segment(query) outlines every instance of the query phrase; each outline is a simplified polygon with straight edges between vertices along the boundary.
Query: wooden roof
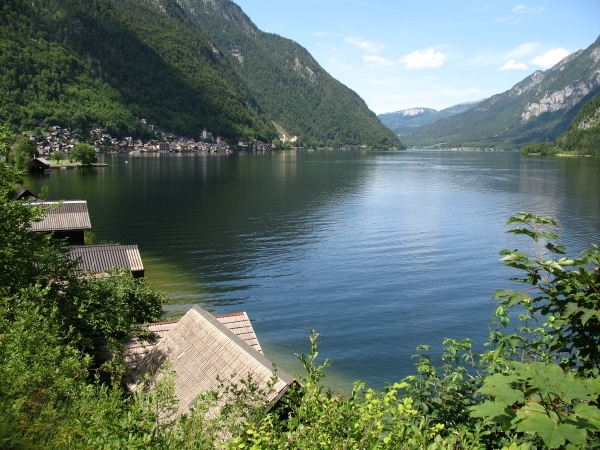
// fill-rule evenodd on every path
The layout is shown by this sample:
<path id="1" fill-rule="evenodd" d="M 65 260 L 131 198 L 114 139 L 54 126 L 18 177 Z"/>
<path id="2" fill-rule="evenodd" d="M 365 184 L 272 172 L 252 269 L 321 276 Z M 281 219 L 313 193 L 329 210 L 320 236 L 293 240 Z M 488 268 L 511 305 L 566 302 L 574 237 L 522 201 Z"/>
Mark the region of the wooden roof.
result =
<path id="1" fill-rule="evenodd" d="M 73 260 L 79 260 L 79 267 L 81 271 L 91 273 L 102 273 L 114 269 L 118 270 L 127 269 L 133 272 L 145 271 L 137 245 L 119 245 L 111 244 L 109 245 L 74 246 L 69 248 L 69 257 Z"/>
<path id="2" fill-rule="evenodd" d="M 50 166 L 51 164 L 48 160 L 42 157 L 38 157 L 34 159 L 36 160 L 35 161 L 39 163 L 44 166 Z"/>
<path id="3" fill-rule="evenodd" d="M 62 202 L 39 202 L 29 203 L 33 206 L 44 206 L 49 207 L 42 217 L 40 221 L 33 222 L 31 225 L 31 231 L 44 232 L 59 231 L 82 230 L 91 229 L 91 224 L 86 201 L 64 201 Z"/>
<path id="4" fill-rule="evenodd" d="M 215 318 L 255 350 L 261 354 L 263 354 L 263 352 L 249 318 L 246 312 L 237 312 L 231 314 L 215 316 Z"/>
<path id="5" fill-rule="evenodd" d="M 37 199 L 37 198 L 31 191 L 26 188 L 22 186 L 17 189 L 17 190 L 13 195 L 13 199 L 15 200 L 19 200 L 29 198 Z"/>
<path id="6" fill-rule="evenodd" d="M 194 405 L 198 394 L 218 389 L 217 377 L 237 383 L 251 375 L 260 388 L 268 390 L 268 384 L 273 375 L 273 366 L 270 361 L 236 335 L 214 317 L 199 307 L 195 305 L 172 327 L 134 370 L 124 379 L 131 392 L 143 387 L 145 376 L 153 374 L 161 378 L 160 368 L 169 360 L 171 364 L 170 370 L 175 373 L 175 394 L 179 401 L 179 413 L 185 413 Z M 266 401 L 276 402 L 295 380 L 288 374 L 278 369 L 273 389 Z"/>
<path id="7" fill-rule="evenodd" d="M 137 339 L 133 340 L 126 345 L 125 360 L 125 365 L 128 370 L 134 370 L 141 361 L 145 358 L 161 339 L 163 339 L 173 328 L 178 323 L 178 319 L 173 321 L 154 323 L 148 326 L 149 331 L 155 335 L 156 339 L 154 343 Z M 259 353 L 263 355 L 263 352 L 248 316 L 245 312 L 237 312 L 233 314 L 213 316 L 217 320 Z"/>

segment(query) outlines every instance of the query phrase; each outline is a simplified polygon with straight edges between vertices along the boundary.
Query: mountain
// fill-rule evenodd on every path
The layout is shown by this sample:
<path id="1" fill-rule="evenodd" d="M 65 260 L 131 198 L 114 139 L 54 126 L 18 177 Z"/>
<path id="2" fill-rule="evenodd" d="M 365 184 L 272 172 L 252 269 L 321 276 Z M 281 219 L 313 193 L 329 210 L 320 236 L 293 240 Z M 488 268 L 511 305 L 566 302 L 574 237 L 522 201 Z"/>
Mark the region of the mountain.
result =
<path id="1" fill-rule="evenodd" d="M 557 146 L 566 151 L 573 151 L 588 154 L 600 155 L 600 94 L 596 94 L 590 101 L 583 106 L 577 115 L 566 133 L 557 140 Z"/>
<path id="2" fill-rule="evenodd" d="M 4 0 L 0 24 L 0 121 L 21 129 L 44 125 L 61 125 L 84 132 L 94 126 L 101 126 L 114 135 L 142 135 L 149 131 L 141 124 L 140 119 L 183 135 L 197 136 L 204 127 L 217 131 L 226 137 L 249 136 L 267 139 L 277 136 L 275 128 L 262 117 L 260 109 L 247 106 L 253 103 L 252 95 L 228 62 L 216 52 L 209 37 L 187 18 L 174 2 L 165 1 L 148 4 L 141 0 L 118 1 L 98 0 L 91 2 L 80 0 Z"/>
<path id="3" fill-rule="evenodd" d="M 303 47 L 292 41 L 271 33 L 261 32 L 237 4 L 229 0 L 178 0 L 181 7 L 195 18 L 196 23 L 205 31 L 232 64 L 240 78 L 245 81 L 264 114 L 277 128 L 280 134 L 287 138 L 298 136 L 301 141 L 310 145 L 328 145 L 337 146 L 345 144 L 387 147 L 397 147 L 401 145 L 397 137 L 381 123 L 357 94 L 330 76 Z"/>
<path id="4" fill-rule="evenodd" d="M 393 131 L 396 135 L 403 136 L 412 133 L 418 128 L 435 122 L 438 120 L 467 111 L 477 105 L 481 101 L 473 101 L 460 104 L 438 111 L 434 109 L 426 108 L 412 108 L 390 113 L 386 113 L 378 115 L 381 122 Z"/>
<path id="5" fill-rule="evenodd" d="M 115 136 L 150 134 L 140 119 L 166 130 L 196 138 L 204 128 L 230 139 L 246 138 L 271 141 L 282 132 L 311 144 L 349 144 L 375 146 L 400 146 L 398 139 L 382 125 L 359 97 L 327 74 L 304 49 L 291 41 L 259 31 L 234 3 L 214 0 L 206 3 L 218 9 L 222 4 L 235 13 L 224 17 L 219 14 L 211 16 L 211 25 L 203 23 L 195 12 L 204 11 L 204 3 L 195 4 L 181 0 L 3 0 L 0 17 L 0 123 L 7 123 L 14 129 L 29 129 L 42 125 L 61 125 L 83 132 L 99 125 Z M 252 45 L 233 39 L 246 34 L 240 32 L 231 34 L 232 40 L 218 39 L 207 33 L 215 27 L 231 29 L 241 24 L 250 34 L 248 38 Z M 233 56 L 231 48 L 240 48 L 240 59 Z"/>
<path id="6" fill-rule="evenodd" d="M 424 146 L 447 147 L 463 146 L 509 148 L 517 148 L 532 141 L 552 141 L 565 132 L 583 105 L 587 103 L 596 93 L 600 92 L 600 37 L 588 49 L 576 51 L 547 71 L 537 71 L 507 91 L 486 99 L 470 110 L 438 121 L 420 129 L 402 139 L 410 146 Z"/>

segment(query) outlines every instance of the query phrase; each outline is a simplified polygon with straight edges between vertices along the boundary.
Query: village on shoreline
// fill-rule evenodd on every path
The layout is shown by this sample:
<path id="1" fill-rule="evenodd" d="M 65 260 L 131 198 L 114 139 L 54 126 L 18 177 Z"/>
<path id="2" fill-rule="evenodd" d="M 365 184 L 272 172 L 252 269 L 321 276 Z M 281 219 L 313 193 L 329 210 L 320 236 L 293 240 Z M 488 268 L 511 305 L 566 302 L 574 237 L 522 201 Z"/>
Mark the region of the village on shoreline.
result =
<path id="1" fill-rule="evenodd" d="M 238 141 L 237 145 L 231 145 L 218 135 L 215 139 L 212 133 L 204 128 L 199 139 L 181 137 L 171 132 L 155 131 L 153 126 L 154 138 L 144 140 L 130 137 L 116 138 L 98 128 L 91 131 L 89 139 L 85 140 L 94 147 L 95 152 L 116 153 L 126 153 L 137 155 L 148 153 L 189 153 L 222 154 L 245 150 L 254 151 L 269 151 L 277 149 L 274 144 L 262 142 L 257 140 L 251 141 Z M 78 138 L 75 132 L 69 129 L 58 126 L 52 126 L 44 133 L 37 129 L 35 134 L 25 133 L 23 134 L 36 144 L 38 156 L 48 158 L 54 153 L 59 151 L 69 155 L 72 149 L 78 144 L 85 141 Z"/>

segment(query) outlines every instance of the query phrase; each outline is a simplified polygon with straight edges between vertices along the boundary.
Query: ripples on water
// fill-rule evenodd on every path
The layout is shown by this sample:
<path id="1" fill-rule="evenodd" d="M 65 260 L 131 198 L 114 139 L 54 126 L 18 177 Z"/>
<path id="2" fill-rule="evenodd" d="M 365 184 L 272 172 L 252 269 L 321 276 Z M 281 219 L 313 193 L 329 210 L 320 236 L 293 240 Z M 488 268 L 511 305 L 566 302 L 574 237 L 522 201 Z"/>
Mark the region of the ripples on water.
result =
<path id="1" fill-rule="evenodd" d="M 173 300 L 165 309 L 169 316 L 181 315 L 195 302 L 216 313 L 248 310 L 266 354 L 291 373 L 300 369 L 291 354 L 305 349 L 310 327 L 321 333 L 321 354 L 336 360 L 329 383 L 346 390 L 352 380 L 360 379 L 380 388 L 385 381 L 394 381 L 412 372 L 410 357 L 418 343 L 431 343 L 437 356 L 443 337 L 470 337 L 482 344 L 495 305 L 491 298 L 493 290 L 511 285 L 505 280 L 512 275 L 498 260 L 499 249 L 528 246 L 528 242 L 506 234 L 504 223 L 510 215 L 523 210 L 559 219 L 563 240 L 574 252 L 600 240 L 599 211 L 600 165 L 598 159 L 568 158 L 521 158 L 517 153 L 488 153 L 411 151 L 403 152 L 287 152 L 264 155 L 234 155 L 226 157 L 162 156 L 128 159 L 119 155 L 103 157 L 112 167 L 95 171 L 60 171 L 46 178 L 28 178 L 34 190 L 47 183 L 52 198 L 88 199 L 94 232 L 103 239 L 140 245 L 149 281 Z"/>

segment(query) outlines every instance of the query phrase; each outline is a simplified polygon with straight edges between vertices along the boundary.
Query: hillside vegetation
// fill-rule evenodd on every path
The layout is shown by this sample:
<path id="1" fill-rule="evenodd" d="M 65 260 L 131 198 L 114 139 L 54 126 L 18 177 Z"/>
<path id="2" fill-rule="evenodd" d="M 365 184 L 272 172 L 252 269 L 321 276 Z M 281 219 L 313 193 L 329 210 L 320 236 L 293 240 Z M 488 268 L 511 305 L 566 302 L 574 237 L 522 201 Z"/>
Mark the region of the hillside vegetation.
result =
<path id="1" fill-rule="evenodd" d="M 266 116 L 285 130 L 287 139 L 297 135 L 301 142 L 314 146 L 364 145 L 378 147 L 401 147 L 398 138 L 383 125 L 357 94 L 331 77 L 312 57 L 306 50 L 298 44 L 280 36 L 260 31 L 235 3 L 229 0 L 182 0 L 181 3 L 215 42 L 232 64 L 238 74 L 246 83 Z"/>
<path id="2" fill-rule="evenodd" d="M 260 32 L 252 25 L 253 38 L 247 36 L 233 23 L 218 16 L 199 16 L 180 2 L 173 0 L 95 0 L 91 2 L 83 0 L 5 0 L 0 7 L 0 123 L 9 124 L 13 130 L 30 130 L 40 126 L 59 125 L 84 133 L 97 126 L 114 136 L 146 137 L 150 132 L 140 121 L 145 118 L 148 123 L 185 136 L 197 137 L 204 128 L 227 138 L 259 139 L 270 142 L 279 136 L 274 123 L 311 145 L 334 145 L 401 146 L 396 137 L 385 128 L 357 95 L 334 80 L 298 45 L 281 37 Z M 231 48 L 243 47 L 244 63 L 233 57 Z M 216 29 L 224 29 L 221 37 L 207 34 Z"/>
<path id="3" fill-rule="evenodd" d="M 561 136 L 554 142 L 538 142 L 525 145 L 521 149 L 521 154 L 541 154 L 545 155 L 552 154 L 569 153 L 581 155 L 600 156 L 600 94 L 598 94 L 583 106 L 569 127 L 568 131 Z"/>
<path id="4" fill-rule="evenodd" d="M 229 137 L 244 135 L 268 138 L 276 135 L 273 126 L 267 126 L 256 111 L 248 107 L 250 97 L 226 61 L 215 53 L 207 36 L 185 18 L 175 3 L 168 0 L 162 2 L 163 12 L 145 2 L 132 0 L 117 2 L 106 0 L 87 2 L 80 0 L 37 0 L 32 2 L 10 0 L 4 2 L 1 23 L 2 64 L 0 70 L 2 75 L 0 120 L 24 128 L 45 124 L 66 126 L 81 130 L 98 125 L 117 135 L 144 133 L 140 118 L 171 131 L 194 136 L 205 126 Z"/>
<path id="5" fill-rule="evenodd" d="M 403 137 L 408 146 L 457 147 L 461 146 L 514 149 L 535 141 L 553 141 L 566 131 L 582 106 L 600 91 L 600 38 L 586 49 L 573 53 L 547 71 L 537 71 L 506 92 L 488 98 L 469 111 L 443 119 Z"/>

